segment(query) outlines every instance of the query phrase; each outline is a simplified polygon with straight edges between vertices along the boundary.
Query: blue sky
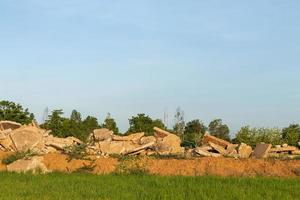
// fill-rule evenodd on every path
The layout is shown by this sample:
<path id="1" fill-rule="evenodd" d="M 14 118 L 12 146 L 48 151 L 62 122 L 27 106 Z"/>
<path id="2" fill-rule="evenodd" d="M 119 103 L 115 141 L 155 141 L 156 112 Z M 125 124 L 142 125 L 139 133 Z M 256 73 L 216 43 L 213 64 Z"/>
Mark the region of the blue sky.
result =
<path id="1" fill-rule="evenodd" d="M 202 119 L 207 125 L 213 118 L 220 118 L 231 127 L 232 134 L 244 125 L 271 127 L 282 127 L 292 123 L 300 123 L 300 56 L 300 2 L 296 0 L 255 0 L 251 1 L 223 0 L 202 1 L 196 0 L 179 1 L 175 0 L 130 0 L 126 1 L 116 0 L 53 0 L 49 1 L 39 0 L 0 0 L 0 98 L 17 102 L 27 107 L 41 120 L 44 108 L 54 109 L 63 108 L 67 116 L 73 108 L 79 110 L 84 115 L 95 115 L 102 121 L 108 111 L 115 118 L 123 131 L 128 128 L 128 117 L 143 112 L 154 118 L 162 118 L 165 110 L 169 116 L 168 123 L 171 127 L 176 107 L 180 106 L 185 113 L 186 121 L 197 118 Z"/>

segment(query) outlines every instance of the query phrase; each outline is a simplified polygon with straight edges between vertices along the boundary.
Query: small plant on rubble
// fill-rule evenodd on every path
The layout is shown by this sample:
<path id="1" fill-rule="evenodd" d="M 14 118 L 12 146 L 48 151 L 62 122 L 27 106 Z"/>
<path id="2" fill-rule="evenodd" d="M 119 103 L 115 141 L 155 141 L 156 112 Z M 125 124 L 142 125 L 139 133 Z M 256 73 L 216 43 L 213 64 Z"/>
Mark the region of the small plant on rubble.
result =
<path id="1" fill-rule="evenodd" d="M 96 166 L 96 165 L 92 163 L 88 165 L 85 165 L 81 167 L 74 172 L 78 173 L 91 173 L 94 169 Z"/>
<path id="2" fill-rule="evenodd" d="M 29 150 L 25 152 L 17 152 L 3 159 L 2 162 L 3 164 L 8 165 L 18 160 L 25 158 L 31 157 L 37 155 Z"/>
<path id="3" fill-rule="evenodd" d="M 140 175 L 144 175 L 148 173 L 148 168 L 147 170 L 146 162 L 143 162 L 143 160 L 141 160 L 141 158 L 133 156 L 125 156 L 119 159 L 119 164 L 116 169 L 115 172 L 117 174 L 123 174 Z"/>
<path id="4" fill-rule="evenodd" d="M 63 151 L 64 151 L 64 153 L 68 155 L 69 159 L 68 159 L 69 161 L 73 159 L 85 159 L 86 155 L 87 155 L 86 148 L 87 145 L 83 143 L 83 144 L 76 145 L 72 146 L 65 147 Z"/>

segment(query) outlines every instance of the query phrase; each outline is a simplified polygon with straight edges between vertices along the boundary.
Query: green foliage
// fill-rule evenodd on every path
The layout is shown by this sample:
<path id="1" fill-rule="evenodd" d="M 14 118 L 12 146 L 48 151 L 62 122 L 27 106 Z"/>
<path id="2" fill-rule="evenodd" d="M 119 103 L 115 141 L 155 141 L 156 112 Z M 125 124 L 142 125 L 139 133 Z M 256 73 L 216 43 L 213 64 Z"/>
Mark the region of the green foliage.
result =
<path id="1" fill-rule="evenodd" d="M 25 151 L 27 152 L 17 152 L 11 155 L 10 155 L 2 160 L 2 163 L 6 165 L 8 165 L 20 159 L 22 159 L 26 157 L 30 157 L 36 155 L 36 154 L 30 151 Z"/>
<path id="2" fill-rule="evenodd" d="M 299 199 L 300 191 L 300 187 L 299 178 L 253 178 L 229 177 L 225 178 L 221 177 L 203 176 L 198 177 L 168 176 L 130 175 L 117 175 L 113 174 L 105 175 L 96 175 L 77 173 L 66 174 L 60 173 L 53 173 L 44 175 L 36 174 L 37 175 L 0 172 L 1 185 L 0 190 L 0 199 L 10 200 L 21 199 L 31 200 L 36 199 L 46 200 L 47 199 L 65 199 L 80 200 L 84 199 L 125 200 L 140 200 L 167 199 L 176 200 L 223 199 L 241 199 L 245 200 L 262 199 L 272 200 L 270 199 L 291 200 Z"/>
<path id="3" fill-rule="evenodd" d="M 82 122 L 81 118 L 81 114 L 77 111 L 73 110 L 71 115 L 69 119 L 67 118 L 62 117 L 64 111 L 60 110 L 54 110 L 50 116 L 49 114 L 49 119 L 41 126 L 44 128 L 51 130 L 53 135 L 59 137 L 64 137 L 73 136 L 82 140 L 85 141 L 89 135 L 94 129 L 99 128 L 99 125 L 96 118 L 89 116 L 84 120 Z"/>
<path id="4" fill-rule="evenodd" d="M 299 140 L 300 142 L 300 128 L 299 124 L 292 124 L 288 127 L 283 129 L 282 132 L 282 137 L 286 143 L 288 143 L 290 145 L 297 146 L 298 142 Z"/>
<path id="5" fill-rule="evenodd" d="M 0 101 L 0 121 L 3 120 L 8 120 L 17 122 L 23 124 L 29 124 L 34 119 L 34 115 L 27 110 L 29 109 L 23 109 L 23 107 L 19 104 L 13 103 L 15 102 L 5 101 Z"/>
<path id="6" fill-rule="evenodd" d="M 120 135 L 119 130 L 115 121 L 111 116 L 110 113 L 108 113 L 103 125 L 101 126 L 104 128 L 106 128 L 114 132 L 114 134 L 116 134 L 117 136 L 119 133 Z"/>
<path id="7" fill-rule="evenodd" d="M 263 142 L 265 143 L 269 143 L 275 145 L 283 143 L 281 136 L 281 132 L 280 129 L 274 128 L 251 128 L 248 126 L 244 126 L 246 127 L 242 127 L 240 131 L 237 133 L 235 141 L 240 143 L 241 142 L 254 146 L 259 143 Z"/>
<path id="8" fill-rule="evenodd" d="M 153 129 L 156 125 L 156 127 L 164 129 L 165 127 L 165 126 L 161 120 L 154 120 L 152 119 L 148 116 L 144 114 L 138 114 L 137 116 L 133 116 L 129 121 L 130 126 L 127 132 L 127 134 L 132 133 L 141 132 L 145 132 L 145 135 L 151 135 L 154 133 Z"/>
<path id="9" fill-rule="evenodd" d="M 207 129 L 207 128 L 204 124 L 204 123 L 197 119 L 198 120 L 193 120 L 189 122 L 186 124 L 183 139 L 183 146 L 188 147 L 194 147 L 200 144 L 200 142 Z"/>
<path id="10" fill-rule="evenodd" d="M 83 143 L 84 144 L 69 146 L 70 147 L 65 147 L 64 149 L 64 153 L 68 155 L 68 160 L 71 161 L 73 159 L 85 159 L 85 158 L 87 155 L 86 151 L 86 147 L 87 145 Z"/>
<path id="11" fill-rule="evenodd" d="M 208 130 L 209 130 L 210 134 L 217 137 L 222 139 L 230 141 L 228 140 L 230 140 L 229 133 L 230 132 L 228 126 L 225 124 L 223 124 L 221 119 L 216 119 L 211 122 L 210 122 Z"/>

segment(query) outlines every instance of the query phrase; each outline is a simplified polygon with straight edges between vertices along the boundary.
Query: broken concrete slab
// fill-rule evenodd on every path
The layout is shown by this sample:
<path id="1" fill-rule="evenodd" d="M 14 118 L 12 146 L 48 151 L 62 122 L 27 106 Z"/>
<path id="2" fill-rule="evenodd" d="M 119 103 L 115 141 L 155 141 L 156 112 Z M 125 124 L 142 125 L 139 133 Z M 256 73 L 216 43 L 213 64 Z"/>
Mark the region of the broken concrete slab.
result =
<path id="1" fill-rule="evenodd" d="M 82 141 L 74 137 L 61 138 L 50 136 L 46 138 L 45 139 L 45 144 L 46 146 L 50 146 L 55 148 L 59 150 L 63 150 L 68 147 L 80 144 L 82 144 Z"/>
<path id="2" fill-rule="evenodd" d="M 134 153 L 138 152 L 142 150 L 146 150 L 147 148 L 151 147 L 156 143 L 154 142 L 150 142 L 150 143 L 140 146 L 131 150 L 125 152 L 125 155 Z"/>
<path id="3" fill-rule="evenodd" d="M 173 154 L 173 155 L 178 154 L 183 154 L 184 152 L 184 148 L 181 147 L 181 141 L 179 137 L 173 134 L 169 134 L 169 135 L 163 138 L 157 138 L 157 142 L 155 146 L 155 150 L 156 150 L 158 154 L 162 155 L 166 155 Z"/>
<path id="4" fill-rule="evenodd" d="M 284 147 L 276 148 L 272 148 L 268 151 L 271 153 L 273 153 L 276 152 L 274 153 L 288 152 L 296 151 L 298 149 L 296 147 L 292 146 L 286 146 Z"/>
<path id="5" fill-rule="evenodd" d="M 209 157 L 222 157 L 222 155 L 217 153 L 214 153 L 203 150 L 199 148 L 195 148 L 194 151 L 196 153 L 202 156 Z"/>
<path id="6" fill-rule="evenodd" d="M 212 149 L 223 155 L 225 154 L 225 148 L 224 148 L 221 146 L 211 142 L 208 142 L 210 146 L 210 147 L 214 148 Z"/>
<path id="7" fill-rule="evenodd" d="M 113 135 L 113 131 L 109 131 L 111 130 L 104 128 L 100 128 L 102 129 L 95 129 L 91 135 L 93 141 L 100 141 L 111 140 Z"/>
<path id="8" fill-rule="evenodd" d="M 207 133 L 205 134 L 204 134 L 202 142 L 204 144 L 209 144 L 209 142 L 211 142 L 218 145 L 224 147 L 222 148 L 227 148 L 227 146 L 232 145 L 231 143 L 227 141 L 213 136 Z"/>
<path id="9" fill-rule="evenodd" d="M 14 130 L 20 128 L 22 125 L 19 123 L 11 121 L 0 121 L 0 130 L 4 130 L 9 129 Z"/>
<path id="10" fill-rule="evenodd" d="M 7 171 L 12 172 L 25 173 L 23 172 L 41 173 L 45 173 L 49 172 L 49 171 L 43 162 L 43 157 L 39 156 L 33 156 L 35 157 L 26 158 L 18 160 L 8 165 L 7 166 Z"/>
<path id="11" fill-rule="evenodd" d="M 258 159 L 262 158 L 266 158 L 268 155 L 268 153 L 272 146 L 271 144 L 260 144 L 256 145 L 256 148 L 254 149 L 253 156 Z"/>
<path id="12" fill-rule="evenodd" d="M 136 133 L 125 136 L 113 135 L 112 139 L 115 141 L 133 141 L 131 142 L 138 144 L 136 143 L 140 143 L 140 139 L 145 135 L 144 132 L 140 132 L 142 133 Z"/>
<path id="13" fill-rule="evenodd" d="M 154 127 L 153 129 L 155 132 L 154 136 L 157 138 L 163 138 L 169 135 L 169 134 L 173 134 L 169 132 L 164 130 L 157 127 Z"/>
<path id="14" fill-rule="evenodd" d="M 206 146 L 196 147 L 198 148 L 205 151 L 210 151 L 214 149 L 210 146 L 204 145 Z"/>
<path id="15" fill-rule="evenodd" d="M 142 137 L 140 140 L 140 144 L 143 144 L 141 145 L 146 144 L 147 144 L 151 142 L 157 143 L 156 142 L 156 138 L 153 136 L 145 136 L 147 137 Z"/>
<path id="16" fill-rule="evenodd" d="M 252 147 L 244 143 L 241 143 L 238 149 L 238 152 L 239 158 L 249 158 L 252 153 Z"/>
<path id="17" fill-rule="evenodd" d="M 300 150 L 299 149 L 294 151 L 291 153 L 294 155 L 300 155 Z"/>
<path id="18" fill-rule="evenodd" d="M 42 142 L 43 136 L 41 131 L 42 130 L 32 126 L 23 126 L 23 127 L 13 130 L 9 135 L 17 151 L 23 151 L 21 152 L 27 151 L 31 149 L 37 145 L 41 140 Z"/>

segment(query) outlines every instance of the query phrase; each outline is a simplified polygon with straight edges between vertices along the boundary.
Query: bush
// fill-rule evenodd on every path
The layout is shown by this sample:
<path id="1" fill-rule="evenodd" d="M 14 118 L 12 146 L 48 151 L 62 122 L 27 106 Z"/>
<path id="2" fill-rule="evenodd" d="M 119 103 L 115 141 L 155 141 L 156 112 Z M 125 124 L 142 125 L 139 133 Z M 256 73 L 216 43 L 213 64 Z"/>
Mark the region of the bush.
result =
<path id="1" fill-rule="evenodd" d="M 27 158 L 25 157 L 30 157 L 36 155 L 36 154 L 30 151 L 25 151 L 27 152 L 16 152 L 16 153 L 9 156 L 3 159 L 2 162 L 3 164 L 8 165 L 20 159 Z"/>

